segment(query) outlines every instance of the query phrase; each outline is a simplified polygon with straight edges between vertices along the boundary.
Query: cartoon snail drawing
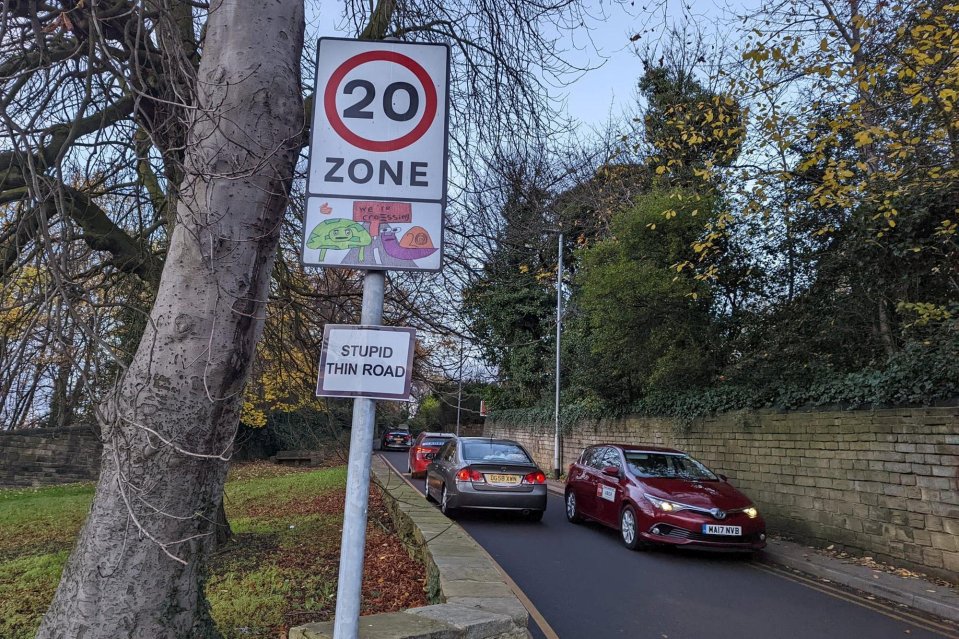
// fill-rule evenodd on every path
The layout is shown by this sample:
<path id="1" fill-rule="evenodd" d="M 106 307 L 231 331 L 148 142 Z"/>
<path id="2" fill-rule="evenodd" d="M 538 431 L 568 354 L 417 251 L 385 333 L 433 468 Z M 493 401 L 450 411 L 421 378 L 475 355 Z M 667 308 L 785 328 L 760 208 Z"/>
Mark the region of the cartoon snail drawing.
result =
<path id="1" fill-rule="evenodd" d="M 385 252 L 393 258 L 405 260 L 414 260 L 426 257 L 438 250 L 433 245 L 430 235 L 423 227 L 415 226 L 410 228 L 398 242 L 396 236 L 398 228 L 382 225 L 380 229 L 380 236 Z"/>

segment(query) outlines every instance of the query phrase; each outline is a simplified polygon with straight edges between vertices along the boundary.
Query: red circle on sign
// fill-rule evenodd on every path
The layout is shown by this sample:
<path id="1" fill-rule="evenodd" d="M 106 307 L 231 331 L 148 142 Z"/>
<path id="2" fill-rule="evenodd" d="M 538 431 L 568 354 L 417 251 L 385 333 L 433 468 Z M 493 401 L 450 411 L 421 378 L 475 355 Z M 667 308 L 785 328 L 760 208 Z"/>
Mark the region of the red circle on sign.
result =
<path id="1" fill-rule="evenodd" d="M 367 151 L 382 152 L 401 150 L 419 140 L 429 129 L 435 117 L 437 109 L 437 95 L 430 76 L 416 61 L 404 55 L 391 51 L 370 51 L 359 54 L 348 59 L 337 68 L 328 80 L 324 94 L 324 107 L 329 123 L 339 136 L 352 145 Z M 336 91 L 347 73 L 362 64 L 374 61 L 384 61 L 400 64 L 415 75 L 425 91 L 425 108 L 421 120 L 410 132 L 396 139 L 379 141 L 361 137 L 348 128 L 341 118 L 336 108 Z"/>

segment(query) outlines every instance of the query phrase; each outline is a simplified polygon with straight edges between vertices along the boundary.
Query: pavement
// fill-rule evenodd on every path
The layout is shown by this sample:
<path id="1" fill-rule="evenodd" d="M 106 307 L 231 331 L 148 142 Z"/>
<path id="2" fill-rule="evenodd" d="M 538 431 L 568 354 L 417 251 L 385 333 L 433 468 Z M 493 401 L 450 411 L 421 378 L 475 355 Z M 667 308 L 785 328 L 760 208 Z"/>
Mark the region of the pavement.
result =
<path id="1" fill-rule="evenodd" d="M 873 569 L 822 554 L 812 548 L 784 540 L 770 539 L 761 556 L 761 562 L 782 567 L 810 575 L 823 582 L 831 583 L 860 591 L 864 593 L 925 612 L 959 624 L 959 595 L 956 590 L 921 578 L 901 576 Z M 563 496 L 565 485 L 561 480 L 547 479 L 549 492 Z"/>

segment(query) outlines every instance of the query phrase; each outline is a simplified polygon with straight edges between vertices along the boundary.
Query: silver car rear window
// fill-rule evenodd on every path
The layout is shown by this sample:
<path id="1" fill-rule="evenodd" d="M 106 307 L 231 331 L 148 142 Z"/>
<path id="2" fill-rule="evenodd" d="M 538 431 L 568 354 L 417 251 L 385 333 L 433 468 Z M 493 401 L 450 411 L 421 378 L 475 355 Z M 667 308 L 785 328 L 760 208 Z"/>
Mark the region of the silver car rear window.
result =
<path id="1" fill-rule="evenodd" d="M 506 461 L 511 462 L 532 463 L 532 461 L 522 448 L 515 444 L 492 442 L 464 442 L 463 447 L 463 458 L 470 461 L 478 461 L 501 462 Z"/>

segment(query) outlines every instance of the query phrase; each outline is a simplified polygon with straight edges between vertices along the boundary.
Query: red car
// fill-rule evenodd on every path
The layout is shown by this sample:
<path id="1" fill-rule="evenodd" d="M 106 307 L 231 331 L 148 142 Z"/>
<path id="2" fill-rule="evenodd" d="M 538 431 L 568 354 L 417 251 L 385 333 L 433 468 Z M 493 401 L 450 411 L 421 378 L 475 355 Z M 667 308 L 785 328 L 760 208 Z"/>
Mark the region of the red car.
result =
<path id="1" fill-rule="evenodd" d="M 569 469 L 565 493 L 567 519 L 575 524 L 587 518 L 619 530 L 621 539 L 629 549 L 638 549 L 654 543 L 731 550 L 757 551 L 766 545 L 765 523 L 750 499 L 731 485 L 724 476 L 715 474 L 701 463 L 679 450 L 647 446 L 605 444 L 587 448 Z"/>
<path id="2" fill-rule="evenodd" d="M 408 471 L 413 478 L 425 476 L 427 467 L 434 457 L 439 448 L 449 440 L 455 437 L 455 434 L 438 432 L 421 432 L 417 436 L 409 450 Z"/>

